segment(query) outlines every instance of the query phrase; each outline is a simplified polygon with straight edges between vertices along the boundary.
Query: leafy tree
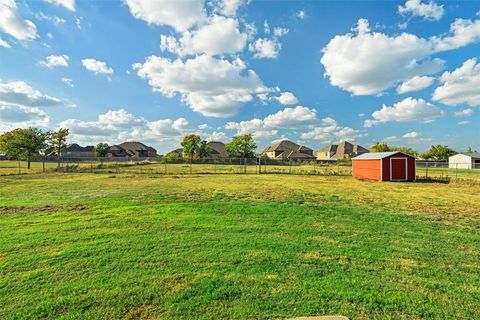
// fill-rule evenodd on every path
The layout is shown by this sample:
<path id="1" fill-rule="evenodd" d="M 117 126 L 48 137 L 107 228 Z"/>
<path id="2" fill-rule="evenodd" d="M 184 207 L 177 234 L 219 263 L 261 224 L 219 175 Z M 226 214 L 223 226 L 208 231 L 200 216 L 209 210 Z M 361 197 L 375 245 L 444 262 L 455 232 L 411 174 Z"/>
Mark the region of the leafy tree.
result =
<path id="1" fill-rule="evenodd" d="M 385 143 L 377 142 L 375 144 L 371 146 L 371 149 L 375 152 L 386 152 L 390 151 L 390 147 Z"/>
<path id="2" fill-rule="evenodd" d="M 207 141 L 203 140 L 200 143 L 199 147 L 198 156 L 200 158 L 204 158 L 209 157 L 211 152 L 211 148 L 207 143 Z"/>
<path id="3" fill-rule="evenodd" d="M 226 148 L 227 152 L 234 154 L 239 157 L 246 158 L 251 158 L 255 156 L 255 152 L 257 145 L 253 139 L 252 134 L 246 134 L 242 135 L 238 135 L 233 137 L 230 143 L 226 144 Z"/>
<path id="4" fill-rule="evenodd" d="M 456 152 L 445 145 L 433 145 L 428 151 L 420 155 L 422 159 L 439 161 L 446 160 L 451 156 L 455 154 Z"/>
<path id="5" fill-rule="evenodd" d="M 181 145 L 183 149 L 183 153 L 188 156 L 189 161 L 190 165 L 190 172 L 192 172 L 192 162 L 195 156 L 199 154 L 201 140 L 200 136 L 194 134 L 190 134 L 190 135 L 185 136 L 182 142 L 181 141 Z"/>
<path id="6" fill-rule="evenodd" d="M 109 149 L 110 147 L 108 144 L 104 143 L 99 143 L 95 148 L 95 156 L 100 159 L 101 163 L 102 166 L 103 164 L 103 158 L 105 158 L 108 154 Z"/>
<path id="7" fill-rule="evenodd" d="M 57 156 L 57 162 L 58 160 L 57 166 L 60 167 L 61 151 L 67 146 L 66 141 L 66 139 L 69 133 L 69 130 L 65 128 L 60 128 L 57 132 L 52 132 L 49 136 L 49 140 L 50 144 L 53 149 L 54 152 Z"/>
<path id="8" fill-rule="evenodd" d="M 399 146 L 401 147 L 394 147 L 389 150 L 393 151 L 402 152 L 404 153 L 415 157 L 417 154 L 417 152 L 411 148 L 407 147 L 403 147 Z"/>
<path id="9" fill-rule="evenodd" d="M 470 146 L 468 147 L 466 152 L 469 153 L 476 153 L 477 151 Z"/>
<path id="10" fill-rule="evenodd" d="M 167 154 L 164 157 L 165 160 L 171 162 L 173 162 L 179 159 L 179 154 L 175 152 L 171 152 Z"/>
<path id="11" fill-rule="evenodd" d="M 14 157 L 28 161 L 28 170 L 31 166 L 31 158 L 38 154 L 40 150 L 45 149 L 47 145 L 46 142 L 47 134 L 41 130 L 36 128 L 22 129 L 18 128 L 0 135 L 0 151 L 4 152 L 7 156 Z"/>

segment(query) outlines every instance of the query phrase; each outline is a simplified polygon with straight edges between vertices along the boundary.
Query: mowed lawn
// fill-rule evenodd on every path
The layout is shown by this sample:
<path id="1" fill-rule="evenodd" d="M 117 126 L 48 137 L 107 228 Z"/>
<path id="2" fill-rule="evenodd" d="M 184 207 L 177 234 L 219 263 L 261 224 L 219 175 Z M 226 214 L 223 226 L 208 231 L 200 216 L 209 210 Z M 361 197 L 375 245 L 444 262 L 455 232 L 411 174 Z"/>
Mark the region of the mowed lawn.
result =
<path id="1" fill-rule="evenodd" d="M 281 319 L 296 316 L 339 314 L 355 319 L 480 319 L 480 185 L 423 183 L 385 183 L 361 181 L 346 177 L 275 175 L 190 175 L 175 176 L 120 174 L 60 174 L 51 173 L 0 177 L 0 319 Z"/>

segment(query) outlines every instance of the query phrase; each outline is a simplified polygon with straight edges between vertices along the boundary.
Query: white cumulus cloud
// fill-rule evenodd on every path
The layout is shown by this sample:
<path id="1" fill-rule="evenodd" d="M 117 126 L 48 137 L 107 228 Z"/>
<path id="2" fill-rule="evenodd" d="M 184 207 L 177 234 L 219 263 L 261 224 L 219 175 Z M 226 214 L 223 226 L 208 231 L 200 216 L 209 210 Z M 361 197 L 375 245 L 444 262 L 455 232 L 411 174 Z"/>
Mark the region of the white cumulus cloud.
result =
<path id="1" fill-rule="evenodd" d="M 63 103 L 60 99 L 43 93 L 33 88 L 24 81 L 13 81 L 9 82 L 0 82 L 0 101 L 4 104 L 12 104 L 24 106 L 34 107 L 53 106 L 62 105 Z"/>
<path id="2" fill-rule="evenodd" d="M 7 48 L 11 48 L 11 45 L 7 42 L 0 38 L 0 46 L 3 47 Z"/>
<path id="3" fill-rule="evenodd" d="M 416 99 L 409 97 L 391 106 L 383 105 L 381 109 L 374 112 L 372 114 L 373 119 L 365 120 L 364 125 L 367 128 L 371 127 L 374 125 L 391 122 L 402 122 L 417 121 L 430 122 L 444 114 L 440 109 L 422 99 Z"/>
<path id="4" fill-rule="evenodd" d="M 289 92 L 283 92 L 277 97 L 273 97 L 273 98 L 283 105 L 291 105 L 299 103 L 297 98 L 293 93 Z"/>
<path id="5" fill-rule="evenodd" d="M 398 12 L 402 15 L 408 15 L 422 17 L 427 20 L 431 20 L 438 21 L 443 17 L 444 13 L 443 5 L 438 5 L 433 1 L 429 1 L 428 3 L 424 3 L 420 0 L 407 0 L 404 6 L 398 6 Z"/>
<path id="6" fill-rule="evenodd" d="M 247 39 L 247 34 L 239 32 L 239 24 L 236 19 L 223 17 L 218 15 L 209 16 L 208 22 L 197 30 L 191 31 L 185 31 L 178 40 L 172 36 L 161 35 L 161 43 L 160 47 L 162 51 L 168 51 L 179 54 L 181 56 L 205 53 L 210 55 L 223 54 L 232 54 L 240 51 L 245 48 Z"/>
<path id="7" fill-rule="evenodd" d="M 83 66 L 88 70 L 93 72 L 96 74 L 100 74 L 98 73 L 105 74 L 113 74 L 113 69 L 108 66 L 105 62 L 90 58 L 86 58 L 88 59 L 83 59 L 82 62 Z"/>
<path id="8" fill-rule="evenodd" d="M 255 94 L 261 93 L 267 90 L 260 79 L 253 70 L 248 69 L 244 62 L 238 58 L 232 61 L 224 59 L 219 59 L 206 55 L 201 55 L 184 61 L 180 59 L 170 60 L 166 58 L 155 56 L 149 56 L 143 64 L 138 63 L 133 66 L 141 78 L 146 79 L 153 90 L 161 93 L 167 97 L 173 97 L 179 93 L 183 102 L 193 110 L 205 116 L 216 117 L 229 117 L 235 114 L 245 103 L 250 102 Z"/>
<path id="9" fill-rule="evenodd" d="M 66 55 L 51 55 L 46 57 L 45 61 L 40 61 L 41 65 L 47 68 L 62 67 L 67 67 L 68 65 L 69 57 Z"/>
<path id="10" fill-rule="evenodd" d="M 19 14 L 17 6 L 14 0 L 0 0 L 0 31 L 4 33 L 8 34 L 12 36 L 18 40 L 30 40 L 38 38 L 37 30 L 35 25 L 32 21 L 23 19 Z"/>
<path id="11" fill-rule="evenodd" d="M 228 16 L 235 16 L 237 11 L 240 7 L 246 3 L 246 0 L 218 0 L 215 4 L 215 11 L 218 12 L 223 15 Z"/>
<path id="12" fill-rule="evenodd" d="M 370 31 L 367 20 L 360 19 L 354 32 L 343 35 L 338 35 L 331 39 L 323 50 L 321 62 L 325 69 L 325 76 L 329 78 L 331 84 L 357 95 L 374 95 L 379 94 L 397 84 L 413 78 L 432 75 L 441 71 L 444 67 L 444 61 L 437 58 L 431 59 L 432 55 L 438 52 L 459 48 L 480 41 L 480 20 L 475 21 L 460 19 L 455 20 L 451 25 L 449 34 L 427 38 L 422 38 L 412 34 L 404 33 L 394 36 L 390 36 L 383 33 Z"/>
<path id="13" fill-rule="evenodd" d="M 469 108 L 456 112 L 454 112 L 454 115 L 457 116 L 468 116 L 473 115 L 474 111 L 473 109 Z"/>
<path id="14" fill-rule="evenodd" d="M 36 107 L 29 107 L 18 105 L 11 105 L 0 102 L 0 133 L 11 130 L 16 128 L 41 127 L 46 127 L 50 124 L 50 120 L 51 120 L 45 112 Z"/>
<path id="15" fill-rule="evenodd" d="M 410 131 L 412 132 L 409 132 L 403 135 L 403 138 L 416 138 L 420 136 L 420 134 L 419 133 L 415 131 Z"/>
<path id="16" fill-rule="evenodd" d="M 68 10 L 74 12 L 75 12 L 76 8 L 76 5 L 75 0 L 46 0 L 47 2 L 52 4 L 56 6 L 63 7 Z"/>
<path id="17" fill-rule="evenodd" d="M 316 110 L 301 106 L 298 106 L 294 108 L 286 108 L 268 116 L 263 120 L 265 127 L 270 128 L 294 128 L 308 125 L 313 123 L 317 121 Z"/>
<path id="18" fill-rule="evenodd" d="M 137 116 L 124 109 L 118 109 L 116 110 L 110 110 L 105 113 L 98 115 L 97 120 L 88 120 L 68 119 L 61 122 L 58 126 L 66 128 L 70 130 L 72 140 L 89 144 L 95 144 L 101 142 L 106 142 L 110 144 L 117 144 L 126 141 L 141 141 L 150 144 L 158 145 L 160 142 L 162 147 L 167 148 L 173 148 L 179 143 L 184 135 L 192 132 L 189 122 L 185 118 L 169 119 L 148 120 L 140 116 Z"/>
<path id="19" fill-rule="evenodd" d="M 444 104 L 451 106 L 466 104 L 472 107 L 476 107 L 480 106 L 480 63 L 477 63 L 477 58 L 473 58 L 464 62 L 462 66 L 451 72 L 444 72 L 440 79 L 442 85 L 435 89 L 432 99 L 435 101 L 439 101 Z"/>
<path id="20" fill-rule="evenodd" d="M 67 78 L 61 78 L 61 81 L 67 85 L 71 87 L 74 87 L 73 79 Z"/>
<path id="21" fill-rule="evenodd" d="M 274 59 L 278 57 L 282 44 L 275 39 L 259 38 L 254 42 L 249 45 L 249 50 L 254 54 L 254 58 L 258 59 L 265 58 Z"/>
<path id="22" fill-rule="evenodd" d="M 326 142 L 337 142 L 346 140 L 353 141 L 356 139 L 365 135 L 365 133 L 363 133 L 359 130 L 354 129 L 350 127 L 344 127 L 339 125 L 336 120 L 330 117 L 322 118 L 319 123 L 315 125 L 313 129 L 307 132 L 302 133 L 300 136 L 301 139 L 310 140 L 316 140 Z"/>
<path id="23" fill-rule="evenodd" d="M 400 85 L 396 88 L 397 93 L 401 94 L 409 92 L 412 92 L 419 91 L 428 87 L 432 85 L 432 84 L 435 79 L 434 77 L 424 76 L 416 76 L 412 78 L 405 81 Z"/>
<path id="24" fill-rule="evenodd" d="M 165 25 L 173 27 L 176 31 L 180 32 L 185 31 L 193 26 L 206 20 L 206 13 L 204 7 L 204 1 L 200 0 L 179 1 L 165 0 L 124 0 L 124 2 L 128 7 L 131 13 L 135 18 L 143 20 L 150 24 L 157 25 Z"/>
<path id="25" fill-rule="evenodd" d="M 441 52 L 455 49 L 480 41 L 480 20 L 476 20 L 474 21 L 466 19 L 457 19 L 450 25 L 450 30 L 451 34 L 444 36 L 435 36 L 430 39 L 433 45 L 435 51 Z"/>

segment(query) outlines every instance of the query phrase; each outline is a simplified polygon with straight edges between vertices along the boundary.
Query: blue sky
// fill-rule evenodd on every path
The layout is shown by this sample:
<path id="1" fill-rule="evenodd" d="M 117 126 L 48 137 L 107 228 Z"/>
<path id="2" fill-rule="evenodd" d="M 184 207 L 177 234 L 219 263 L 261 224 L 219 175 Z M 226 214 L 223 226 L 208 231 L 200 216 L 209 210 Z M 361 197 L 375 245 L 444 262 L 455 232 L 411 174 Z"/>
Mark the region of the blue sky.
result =
<path id="1" fill-rule="evenodd" d="M 471 146 L 480 149 L 480 2 L 449 2 L 412 0 L 406 1 L 249 1 L 235 0 L 147 1 L 141 0 L 103 1 L 56 0 L 38 1 L 0 0 L 0 133 L 18 127 L 38 126 L 45 129 L 70 128 L 70 142 L 93 144 L 100 142 L 119 143 L 125 140 L 140 140 L 155 147 L 162 153 L 177 147 L 184 134 L 197 133 L 206 139 L 227 141 L 236 134 L 253 133 L 260 148 L 286 137 L 315 149 L 343 140 L 354 141 L 367 147 L 376 141 L 387 141 L 390 145 L 408 146 L 422 152 L 433 144 L 446 144 L 458 150 Z"/>

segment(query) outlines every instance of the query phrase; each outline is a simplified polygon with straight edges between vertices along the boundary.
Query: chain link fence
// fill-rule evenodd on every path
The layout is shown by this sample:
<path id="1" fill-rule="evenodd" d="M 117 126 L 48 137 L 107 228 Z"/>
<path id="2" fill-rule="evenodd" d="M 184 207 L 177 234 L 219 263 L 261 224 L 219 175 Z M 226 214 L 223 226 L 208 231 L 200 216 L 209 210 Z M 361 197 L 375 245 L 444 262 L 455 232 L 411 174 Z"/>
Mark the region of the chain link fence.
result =
<path id="1" fill-rule="evenodd" d="M 47 173 L 59 172 L 64 173 L 134 174 L 167 175 L 204 174 L 282 174 L 336 176 L 351 176 L 352 170 L 351 161 L 282 161 L 265 158 L 237 158 L 215 159 L 195 159 L 190 163 L 189 159 L 168 160 L 164 158 L 146 158 L 138 159 L 115 157 L 117 158 L 77 158 L 63 157 L 59 159 L 38 157 L 30 160 L 30 169 L 27 161 L 20 161 L 16 159 L 6 159 L 0 160 L 0 175 Z M 416 161 L 416 173 L 418 181 L 465 181 L 480 182 L 480 163 L 475 162 L 469 163 L 457 163 L 422 161 Z"/>

